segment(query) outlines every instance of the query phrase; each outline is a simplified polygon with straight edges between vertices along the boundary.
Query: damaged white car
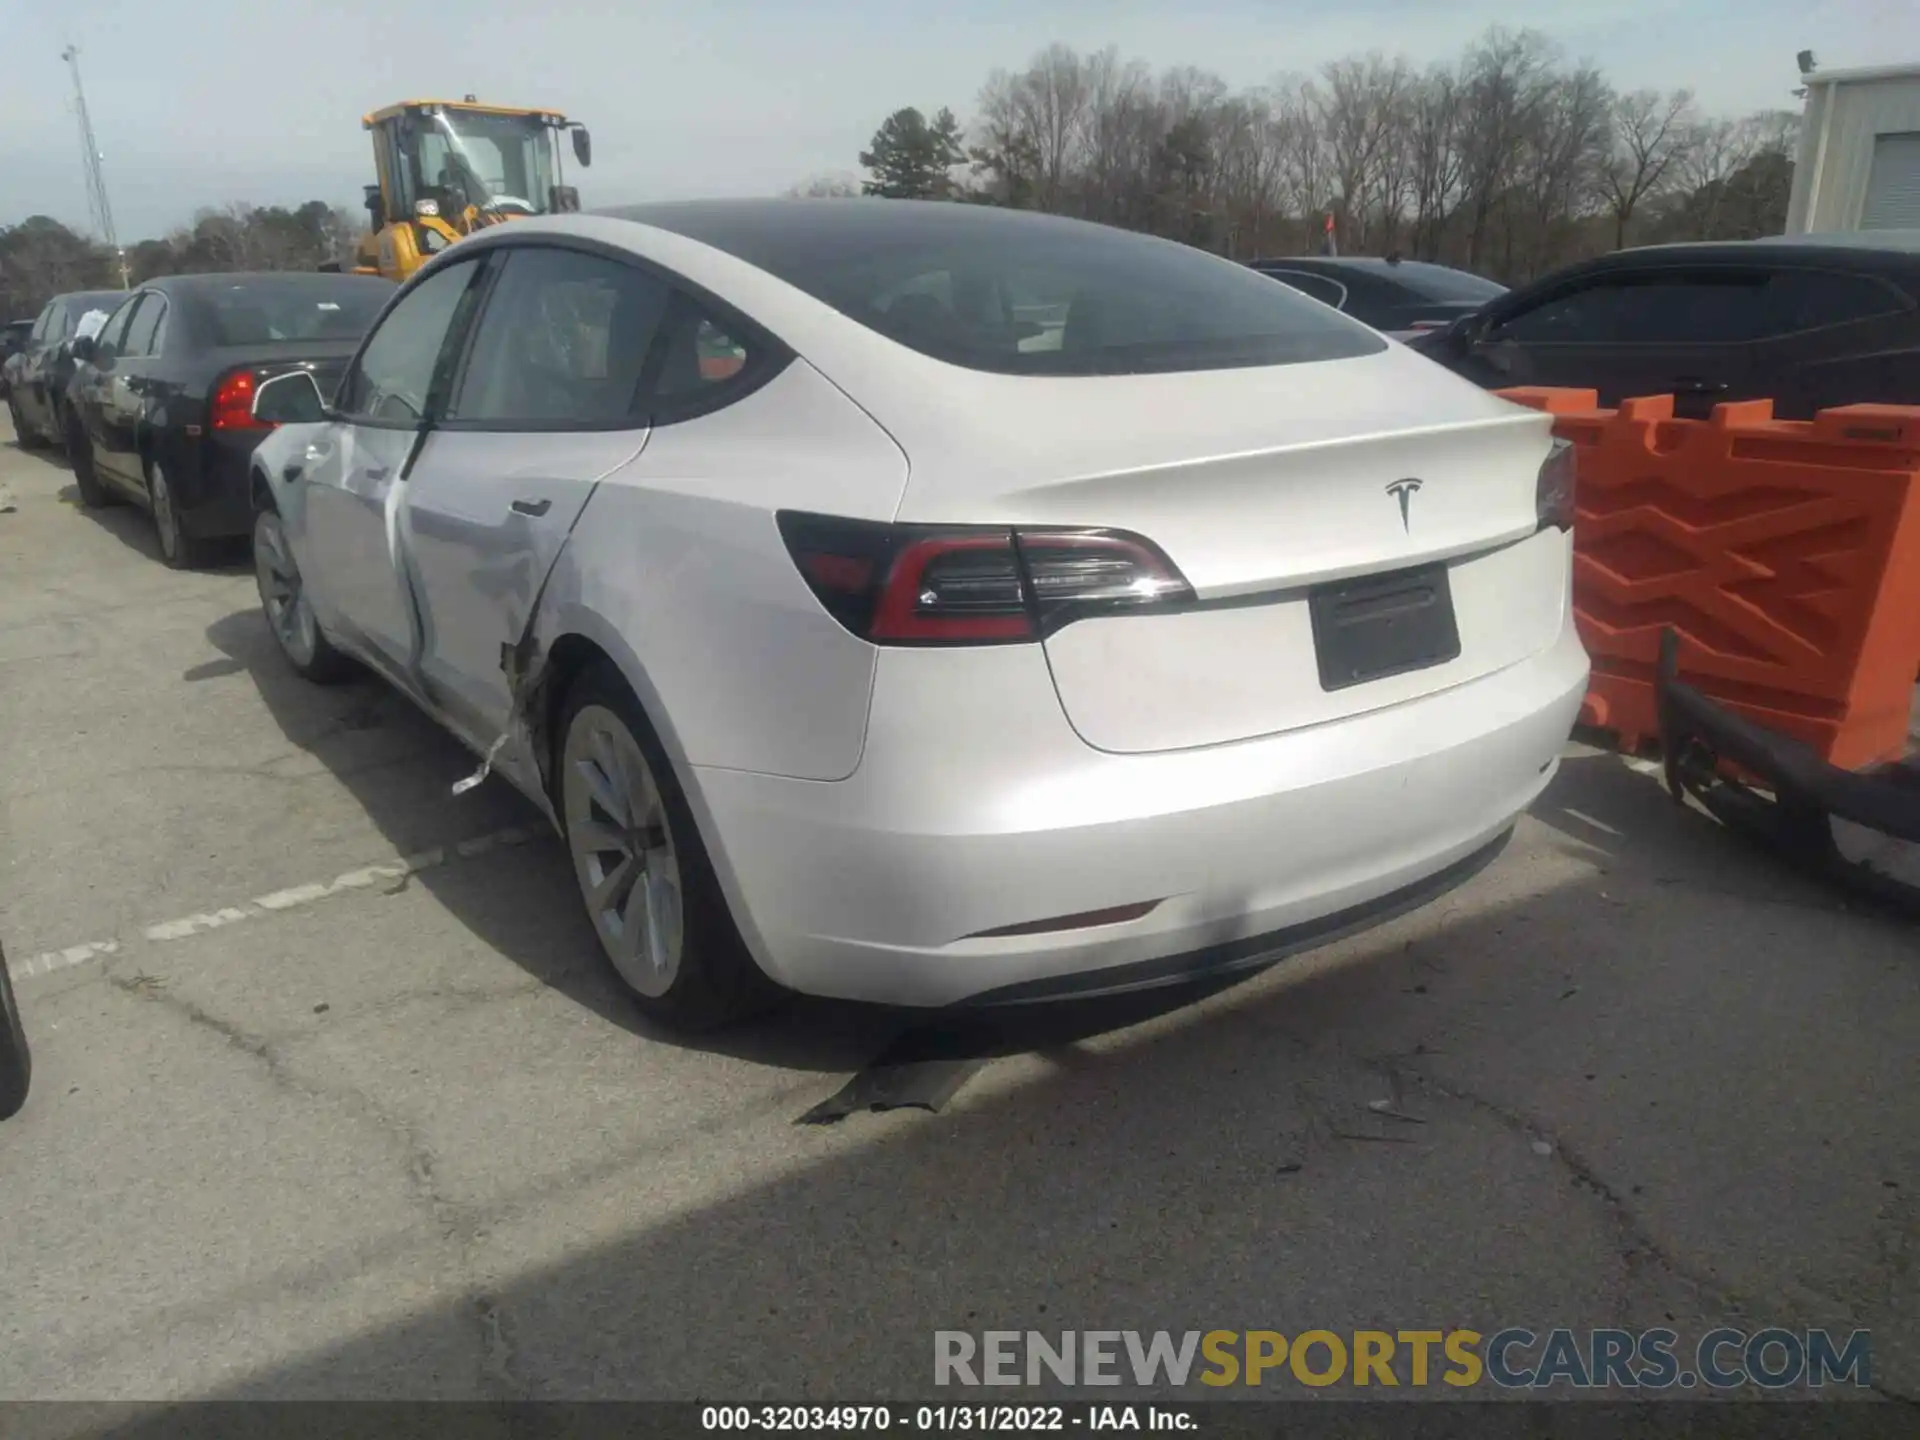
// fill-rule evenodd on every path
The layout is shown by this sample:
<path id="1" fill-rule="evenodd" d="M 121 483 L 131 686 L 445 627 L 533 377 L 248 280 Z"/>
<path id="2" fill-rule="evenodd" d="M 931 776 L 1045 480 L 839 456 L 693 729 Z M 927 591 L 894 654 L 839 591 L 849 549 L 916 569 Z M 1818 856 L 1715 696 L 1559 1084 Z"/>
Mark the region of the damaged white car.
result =
<path id="1" fill-rule="evenodd" d="M 1588 677 L 1569 606 L 1571 475 L 1543 416 L 1513 406 L 1254 272 L 1171 242 L 1041 215 L 965 205 L 786 200 L 696 203 L 520 221 L 451 246 L 394 296 L 331 398 L 301 375 L 262 385 L 255 412 L 282 427 L 255 455 L 256 565 L 266 617 L 293 667 L 320 682 L 365 663 L 407 693 L 544 810 L 563 835 L 603 948 L 649 1014 L 692 1025 L 739 1015 L 779 989 L 911 1005 L 1007 1003 L 1134 988 L 1263 963 L 1430 899 L 1483 865 L 1552 775 Z"/>

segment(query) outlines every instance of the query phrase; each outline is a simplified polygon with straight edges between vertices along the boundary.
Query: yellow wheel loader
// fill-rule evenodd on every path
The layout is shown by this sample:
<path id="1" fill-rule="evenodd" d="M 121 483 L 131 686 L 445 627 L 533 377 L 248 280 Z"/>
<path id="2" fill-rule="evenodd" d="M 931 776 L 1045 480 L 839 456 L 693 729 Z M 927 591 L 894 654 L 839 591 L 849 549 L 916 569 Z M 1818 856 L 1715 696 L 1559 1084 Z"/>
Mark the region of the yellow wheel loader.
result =
<path id="1" fill-rule="evenodd" d="M 468 95 L 460 102 L 410 99 L 363 116 L 363 126 L 373 137 L 378 183 L 364 188 L 371 229 L 358 246 L 352 271 L 404 282 L 425 260 L 474 230 L 520 217 L 579 210 L 578 190 L 564 183 L 559 135 L 569 131 L 574 157 L 583 168 L 591 164 L 591 140 L 586 128 L 555 111 L 485 105 Z"/>

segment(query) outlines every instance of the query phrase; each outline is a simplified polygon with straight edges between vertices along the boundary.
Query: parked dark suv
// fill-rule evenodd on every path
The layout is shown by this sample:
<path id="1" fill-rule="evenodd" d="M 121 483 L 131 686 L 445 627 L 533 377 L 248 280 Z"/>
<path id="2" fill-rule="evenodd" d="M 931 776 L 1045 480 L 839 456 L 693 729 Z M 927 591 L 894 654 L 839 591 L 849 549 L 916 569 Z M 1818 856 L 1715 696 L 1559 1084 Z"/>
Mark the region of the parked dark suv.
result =
<path id="1" fill-rule="evenodd" d="M 1445 330 L 1410 340 L 1412 347 L 1485 387 L 1560 386 L 1597 390 L 1603 406 L 1638 395 L 1675 394 L 1677 414 L 1700 417 L 1721 401 L 1770 397 L 1780 418 L 1806 418 L 1819 409 L 1853 403 L 1920 403 L 1920 231 L 1863 233 L 1633 248 L 1570 267 L 1508 294 Z"/>
<path id="2" fill-rule="evenodd" d="M 1251 267 L 1346 313 L 1375 329 L 1402 339 L 1428 328 L 1440 328 L 1506 294 L 1506 287 L 1471 273 L 1432 263 L 1389 258 L 1319 256 L 1251 261 Z"/>
<path id="3" fill-rule="evenodd" d="M 11 381 L 6 399 L 18 444 L 24 448 L 43 443 L 60 443 L 65 435 L 65 391 L 73 369 L 71 342 L 83 317 L 90 311 L 101 311 L 110 316 L 129 297 L 125 291 L 74 292 L 52 298 L 34 321 L 25 346 L 4 365 Z"/>

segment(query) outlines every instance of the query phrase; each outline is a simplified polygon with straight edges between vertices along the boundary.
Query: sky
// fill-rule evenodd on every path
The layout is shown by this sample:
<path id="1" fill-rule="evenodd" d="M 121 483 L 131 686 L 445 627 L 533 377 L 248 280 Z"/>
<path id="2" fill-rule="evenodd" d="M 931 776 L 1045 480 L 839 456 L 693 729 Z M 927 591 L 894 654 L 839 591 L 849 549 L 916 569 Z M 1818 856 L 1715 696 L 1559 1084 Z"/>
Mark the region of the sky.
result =
<path id="1" fill-rule="evenodd" d="M 355 206 L 373 171 L 370 141 L 357 122 L 367 111 L 402 98 L 477 96 L 500 104 L 557 107 L 592 130 L 593 168 L 568 170 L 587 208 L 660 199 L 777 193 L 816 173 L 850 173 L 881 119 L 904 104 L 970 117 L 982 83 L 995 67 L 1016 69 L 1054 40 L 1086 52 L 1111 45 L 1158 68 L 1191 63 L 1242 89 L 1374 48 L 1422 63 L 1455 57 L 1491 23 L 1539 28 L 1623 89 L 1688 87 L 1715 113 L 1795 106 L 1795 53 L 1811 47 L 1823 69 L 1920 60 L 1920 3 L 1910 0 L 1197 0 L 946 0 L 936 8 L 878 0 L 441 0 L 0 0 L 0 226 L 39 213 L 88 228 L 82 150 L 62 48 L 75 44 L 121 243 L 164 233 L 205 205 L 329 203 Z"/>

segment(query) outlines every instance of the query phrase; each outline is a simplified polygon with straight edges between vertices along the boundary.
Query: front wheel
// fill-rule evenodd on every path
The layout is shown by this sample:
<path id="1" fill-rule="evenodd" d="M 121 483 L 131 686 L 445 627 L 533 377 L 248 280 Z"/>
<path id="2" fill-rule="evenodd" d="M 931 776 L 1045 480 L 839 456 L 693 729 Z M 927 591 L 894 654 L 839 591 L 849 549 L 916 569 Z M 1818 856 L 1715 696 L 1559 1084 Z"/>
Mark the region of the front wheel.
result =
<path id="1" fill-rule="evenodd" d="M 660 745 L 633 694 L 618 673 L 605 666 L 587 671 L 568 695 L 558 733 L 555 797 L 581 892 L 603 951 L 645 1014 L 679 1029 L 710 1029 L 767 1008 L 781 993 L 758 968 L 738 934 L 687 802 Z"/>
<path id="2" fill-rule="evenodd" d="M 31 1056 L 20 1017 L 3 950 L 0 950 L 0 1120 L 10 1118 L 24 1106 L 30 1086 L 31 1072 Z"/>
<path id="3" fill-rule="evenodd" d="M 266 619 L 286 660 L 300 676 L 317 684 L 332 684 L 347 679 L 355 672 L 352 662 L 332 645 L 320 631 L 302 577 L 277 512 L 269 509 L 257 513 L 252 540 L 258 591 Z"/>

